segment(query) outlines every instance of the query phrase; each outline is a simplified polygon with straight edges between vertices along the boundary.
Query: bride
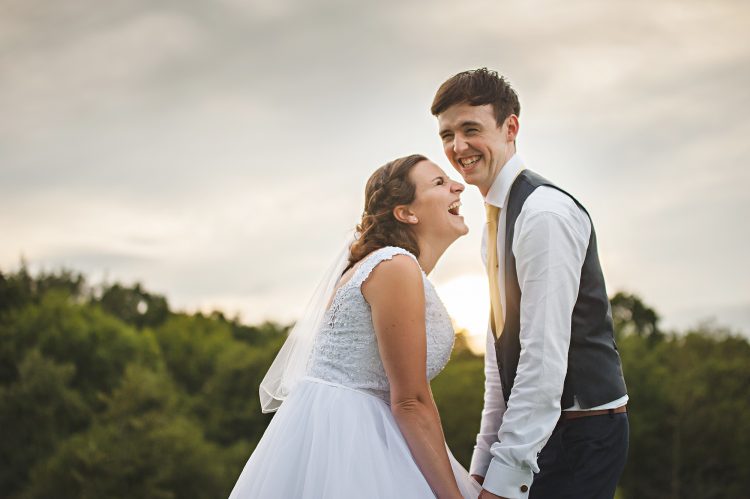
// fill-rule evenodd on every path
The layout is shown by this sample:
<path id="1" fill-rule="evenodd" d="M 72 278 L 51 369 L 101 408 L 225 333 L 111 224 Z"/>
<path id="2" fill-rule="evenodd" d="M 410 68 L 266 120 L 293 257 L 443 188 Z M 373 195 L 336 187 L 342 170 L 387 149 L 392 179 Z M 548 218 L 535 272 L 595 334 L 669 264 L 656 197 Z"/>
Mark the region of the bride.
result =
<path id="1" fill-rule="evenodd" d="M 448 362 L 455 335 L 447 312 L 426 276 L 450 244 L 469 231 L 458 211 L 463 185 L 449 179 L 439 167 L 419 154 L 394 160 L 375 171 L 366 184 L 364 212 L 354 240 L 346 248 L 317 291 L 303 319 L 293 329 L 260 386 L 263 412 L 277 411 L 230 494 L 230 499 L 272 498 L 477 498 L 481 489 L 448 451 L 429 383 Z"/>

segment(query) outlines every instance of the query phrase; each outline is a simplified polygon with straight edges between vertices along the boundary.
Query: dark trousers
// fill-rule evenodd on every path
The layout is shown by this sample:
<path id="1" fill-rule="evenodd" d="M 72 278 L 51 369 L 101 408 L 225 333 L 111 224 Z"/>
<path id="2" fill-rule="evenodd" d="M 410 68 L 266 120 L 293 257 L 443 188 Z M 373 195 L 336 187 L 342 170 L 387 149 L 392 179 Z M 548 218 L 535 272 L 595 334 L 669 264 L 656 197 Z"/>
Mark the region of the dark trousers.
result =
<path id="1" fill-rule="evenodd" d="M 619 479 L 625 465 L 627 454 L 629 430 L 627 413 L 585 417 L 559 422 L 537 460 L 540 471 L 534 478 L 529 497 L 531 499 L 612 499 Z"/>

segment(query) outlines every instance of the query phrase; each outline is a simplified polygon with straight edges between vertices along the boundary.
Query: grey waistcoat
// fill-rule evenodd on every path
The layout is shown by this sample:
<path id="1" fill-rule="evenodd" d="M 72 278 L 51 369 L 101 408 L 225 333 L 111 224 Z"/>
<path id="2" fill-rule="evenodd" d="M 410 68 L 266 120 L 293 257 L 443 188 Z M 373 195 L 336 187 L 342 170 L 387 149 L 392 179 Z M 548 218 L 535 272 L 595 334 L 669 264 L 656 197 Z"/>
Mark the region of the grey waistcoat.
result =
<path id="1" fill-rule="evenodd" d="M 574 394 L 583 409 L 605 404 L 626 395 L 626 388 L 619 355 L 614 339 L 614 331 L 610 305 L 598 256 L 595 232 L 592 221 L 590 238 L 581 274 L 579 292 L 571 317 L 571 337 L 568 355 L 568 366 L 561 401 L 562 410 L 571 407 L 574 402 Z M 502 334 L 495 342 L 495 351 L 499 368 L 504 397 L 507 404 L 513 386 L 520 355 L 520 313 L 521 295 L 516 268 L 516 259 L 512 249 L 515 222 L 527 198 L 537 187 L 544 186 L 552 187 L 569 196 L 588 216 L 588 212 L 574 197 L 537 174 L 525 169 L 516 179 L 511 188 L 506 209 L 505 264 L 505 283 L 506 299 L 505 322 Z"/>

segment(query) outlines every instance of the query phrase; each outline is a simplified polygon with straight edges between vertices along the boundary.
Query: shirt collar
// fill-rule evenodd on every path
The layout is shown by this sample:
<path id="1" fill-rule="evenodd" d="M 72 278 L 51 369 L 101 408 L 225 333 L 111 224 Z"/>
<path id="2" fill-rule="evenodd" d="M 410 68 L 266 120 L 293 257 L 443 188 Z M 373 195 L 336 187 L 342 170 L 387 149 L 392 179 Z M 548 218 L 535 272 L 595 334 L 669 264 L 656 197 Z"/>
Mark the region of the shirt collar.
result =
<path id="1" fill-rule="evenodd" d="M 499 208 L 503 208 L 506 199 L 512 185 L 518 174 L 525 169 L 523 162 L 518 154 L 514 154 L 503 166 L 493 183 L 485 198 L 485 202 Z"/>

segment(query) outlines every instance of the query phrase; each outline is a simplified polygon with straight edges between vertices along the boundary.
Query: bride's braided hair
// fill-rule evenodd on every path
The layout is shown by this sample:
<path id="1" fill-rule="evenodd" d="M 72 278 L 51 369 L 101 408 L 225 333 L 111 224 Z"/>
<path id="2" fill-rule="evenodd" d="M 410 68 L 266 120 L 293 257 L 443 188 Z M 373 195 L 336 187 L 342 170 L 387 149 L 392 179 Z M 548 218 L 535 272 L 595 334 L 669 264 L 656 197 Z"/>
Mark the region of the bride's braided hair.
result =
<path id="1" fill-rule="evenodd" d="M 365 190 L 365 207 L 361 220 L 356 229 L 358 237 L 350 249 L 349 268 L 373 251 L 388 246 L 396 246 L 405 249 L 418 258 L 419 252 L 416 238 L 409 225 L 399 221 L 393 216 L 393 210 L 396 206 L 409 204 L 415 200 L 416 187 L 410 179 L 409 174 L 414 166 L 427 158 L 421 155 L 415 154 L 391 161 L 374 172 L 367 182 Z"/>

